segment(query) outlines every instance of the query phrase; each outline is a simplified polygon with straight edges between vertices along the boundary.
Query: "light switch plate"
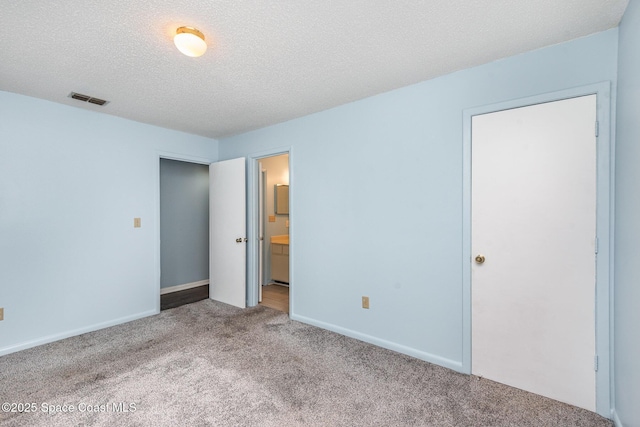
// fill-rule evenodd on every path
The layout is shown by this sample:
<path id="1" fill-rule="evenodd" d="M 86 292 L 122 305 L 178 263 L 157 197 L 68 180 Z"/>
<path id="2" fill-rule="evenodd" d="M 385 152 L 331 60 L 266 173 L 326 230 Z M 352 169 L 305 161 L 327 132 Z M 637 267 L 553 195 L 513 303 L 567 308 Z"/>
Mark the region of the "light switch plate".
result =
<path id="1" fill-rule="evenodd" d="M 0 321 L 4 320 L 4 308 L 0 308 Z"/>
<path id="2" fill-rule="evenodd" d="M 140 228 L 141 226 L 141 218 L 134 218 L 134 228 Z"/>
<path id="3" fill-rule="evenodd" d="M 369 297 L 367 296 L 363 296 L 362 299 L 362 308 L 367 309 L 369 309 Z"/>
<path id="4" fill-rule="evenodd" d="M 275 215 L 269 215 L 268 220 L 270 222 L 276 222 L 276 218 Z"/>

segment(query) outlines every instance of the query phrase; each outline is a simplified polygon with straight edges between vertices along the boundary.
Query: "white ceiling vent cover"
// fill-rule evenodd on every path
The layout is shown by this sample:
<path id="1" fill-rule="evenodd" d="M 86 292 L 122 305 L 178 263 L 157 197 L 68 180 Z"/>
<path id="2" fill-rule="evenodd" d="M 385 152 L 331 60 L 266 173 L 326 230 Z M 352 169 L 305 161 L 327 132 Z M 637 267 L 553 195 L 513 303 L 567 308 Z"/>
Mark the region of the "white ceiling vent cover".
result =
<path id="1" fill-rule="evenodd" d="M 80 101 L 87 102 L 98 105 L 103 106 L 109 103 L 109 101 L 97 98 L 82 94 L 74 92 L 69 93 L 69 97 Z"/>

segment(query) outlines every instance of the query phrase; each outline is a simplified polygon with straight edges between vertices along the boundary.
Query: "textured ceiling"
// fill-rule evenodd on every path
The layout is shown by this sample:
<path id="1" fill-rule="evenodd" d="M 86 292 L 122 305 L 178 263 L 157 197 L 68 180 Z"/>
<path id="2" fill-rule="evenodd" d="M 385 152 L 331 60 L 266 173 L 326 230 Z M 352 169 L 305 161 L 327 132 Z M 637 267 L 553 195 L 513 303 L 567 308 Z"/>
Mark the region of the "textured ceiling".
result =
<path id="1" fill-rule="evenodd" d="M 277 123 L 468 67 L 612 28 L 618 24 L 629 0 L 339 0 L 292 0 L 270 1 L 248 0 L 121 0 L 99 1 L 75 0 L 0 0 L 0 90 L 14 92 L 205 136 L 217 138 Z M 183 25 L 199 28 L 205 35 L 210 47 L 202 58 L 190 58 L 180 54 L 171 41 L 176 28 Z M 102 108 L 67 98 L 71 90 L 111 101 Z"/>

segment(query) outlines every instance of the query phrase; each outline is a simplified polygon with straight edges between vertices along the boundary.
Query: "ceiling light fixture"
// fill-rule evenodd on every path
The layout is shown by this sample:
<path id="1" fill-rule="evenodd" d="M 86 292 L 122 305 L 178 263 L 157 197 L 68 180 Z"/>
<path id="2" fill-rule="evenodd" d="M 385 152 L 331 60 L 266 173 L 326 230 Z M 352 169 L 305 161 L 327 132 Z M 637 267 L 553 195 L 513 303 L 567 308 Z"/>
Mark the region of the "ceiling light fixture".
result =
<path id="1" fill-rule="evenodd" d="M 176 30 L 176 34 L 174 37 L 174 42 L 179 51 L 188 56 L 193 57 L 198 57 L 203 55 L 207 48 L 207 43 L 206 45 L 204 34 L 198 30 L 192 27 L 180 27 Z"/>

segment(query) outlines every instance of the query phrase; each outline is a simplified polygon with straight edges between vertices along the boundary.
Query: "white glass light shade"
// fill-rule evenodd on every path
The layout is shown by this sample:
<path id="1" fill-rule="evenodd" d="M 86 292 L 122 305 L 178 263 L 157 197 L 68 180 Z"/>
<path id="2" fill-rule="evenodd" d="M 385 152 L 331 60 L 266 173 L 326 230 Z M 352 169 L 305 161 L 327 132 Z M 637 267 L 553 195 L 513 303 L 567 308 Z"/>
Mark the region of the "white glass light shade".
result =
<path id="1" fill-rule="evenodd" d="M 203 55 L 207 49 L 207 45 L 204 39 L 204 35 L 196 29 L 191 27 L 181 27 L 177 29 L 174 39 L 174 42 L 179 51 L 185 55 L 192 57 L 198 57 Z"/>

